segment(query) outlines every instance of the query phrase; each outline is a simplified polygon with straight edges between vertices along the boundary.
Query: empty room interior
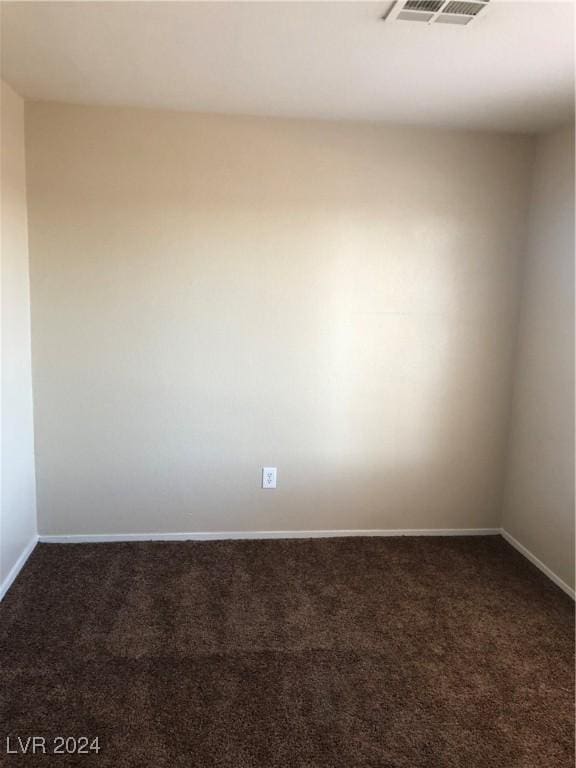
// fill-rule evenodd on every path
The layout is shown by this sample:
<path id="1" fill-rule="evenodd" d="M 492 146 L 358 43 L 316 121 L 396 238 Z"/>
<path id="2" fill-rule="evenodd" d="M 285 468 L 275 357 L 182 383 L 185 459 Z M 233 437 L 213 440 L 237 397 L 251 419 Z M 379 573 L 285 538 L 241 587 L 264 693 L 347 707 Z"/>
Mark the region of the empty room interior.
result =
<path id="1" fill-rule="evenodd" d="M 575 3 L 538 0 L 400 0 L 396 2 L 48 2 L 1 2 L 1 255 L 0 764 L 117 768 L 574 768 L 574 105 Z"/>

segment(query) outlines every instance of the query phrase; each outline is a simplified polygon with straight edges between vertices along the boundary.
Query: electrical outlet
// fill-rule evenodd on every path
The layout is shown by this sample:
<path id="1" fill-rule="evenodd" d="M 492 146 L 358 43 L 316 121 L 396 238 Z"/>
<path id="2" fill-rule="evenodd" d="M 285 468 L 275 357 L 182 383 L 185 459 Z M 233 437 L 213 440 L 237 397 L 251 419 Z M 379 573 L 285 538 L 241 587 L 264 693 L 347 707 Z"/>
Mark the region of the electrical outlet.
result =
<path id="1" fill-rule="evenodd" d="M 275 489 L 277 484 L 277 467 L 262 467 L 262 489 Z"/>

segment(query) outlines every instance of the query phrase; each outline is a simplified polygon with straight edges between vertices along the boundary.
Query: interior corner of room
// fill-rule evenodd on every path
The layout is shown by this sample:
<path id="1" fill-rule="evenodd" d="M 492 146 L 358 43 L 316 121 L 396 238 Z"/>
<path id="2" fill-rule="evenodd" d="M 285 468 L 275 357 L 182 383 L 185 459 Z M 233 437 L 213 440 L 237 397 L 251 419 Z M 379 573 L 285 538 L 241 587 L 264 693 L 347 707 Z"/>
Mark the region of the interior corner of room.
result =
<path id="1" fill-rule="evenodd" d="M 2 84 L 3 432 L 2 581 L 5 591 L 38 536 L 47 541 L 274 533 L 498 532 L 545 568 L 567 592 L 574 589 L 573 440 L 573 129 L 569 126 L 535 137 L 445 131 L 213 116 L 25 102 L 9 85 Z M 261 494 L 258 467 L 271 459 L 280 466 L 280 484 L 274 494 Z"/>

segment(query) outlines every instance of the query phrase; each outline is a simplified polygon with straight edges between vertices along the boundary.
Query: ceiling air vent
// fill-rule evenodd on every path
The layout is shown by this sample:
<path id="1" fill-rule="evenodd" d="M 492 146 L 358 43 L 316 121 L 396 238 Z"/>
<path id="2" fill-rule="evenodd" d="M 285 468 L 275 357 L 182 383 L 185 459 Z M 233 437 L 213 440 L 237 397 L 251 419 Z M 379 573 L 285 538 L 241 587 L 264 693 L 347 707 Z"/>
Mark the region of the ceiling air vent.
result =
<path id="1" fill-rule="evenodd" d="M 487 5 L 490 0 L 400 0 L 394 3 L 383 19 L 391 21 L 410 21 L 429 24 L 437 23 L 464 26 L 475 20 Z"/>

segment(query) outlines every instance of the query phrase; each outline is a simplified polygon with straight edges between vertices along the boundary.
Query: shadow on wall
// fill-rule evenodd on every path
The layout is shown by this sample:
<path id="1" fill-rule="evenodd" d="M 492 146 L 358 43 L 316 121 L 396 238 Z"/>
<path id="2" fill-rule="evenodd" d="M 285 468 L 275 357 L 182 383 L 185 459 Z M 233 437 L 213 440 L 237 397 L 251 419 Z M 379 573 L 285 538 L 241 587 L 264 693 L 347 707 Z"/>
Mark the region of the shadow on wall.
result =
<path id="1" fill-rule="evenodd" d="M 498 524 L 516 300 L 517 262 L 524 219 L 531 141 L 432 131 L 402 131 L 277 121 L 212 118 L 121 110 L 33 105 L 30 115 L 29 150 L 37 464 L 41 529 L 44 533 L 462 527 L 490 527 Z M 261 466 L 278 466 L 278 490 L 262 492 L 259 487 Z"/>

